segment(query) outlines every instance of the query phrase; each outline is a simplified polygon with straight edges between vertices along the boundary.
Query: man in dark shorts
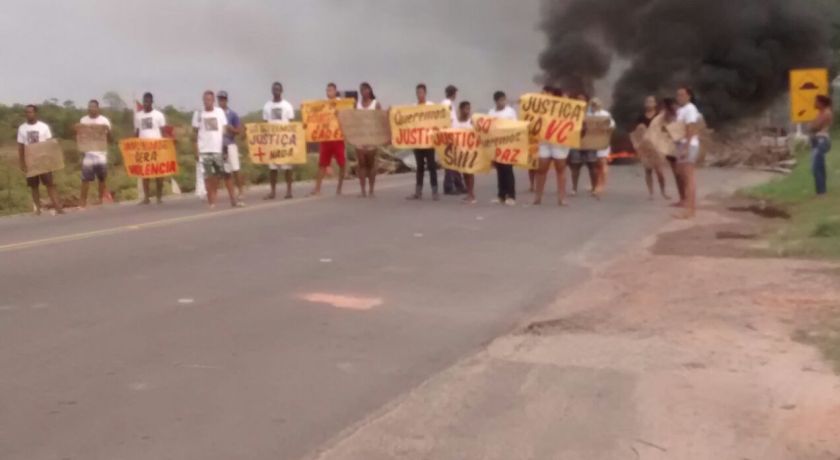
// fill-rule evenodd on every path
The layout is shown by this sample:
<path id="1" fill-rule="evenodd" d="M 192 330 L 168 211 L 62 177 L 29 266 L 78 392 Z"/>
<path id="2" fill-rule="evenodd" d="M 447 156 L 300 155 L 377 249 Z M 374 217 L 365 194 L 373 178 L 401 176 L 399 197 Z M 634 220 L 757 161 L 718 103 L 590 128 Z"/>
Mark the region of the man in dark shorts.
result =
<path id="1" fill-rule="evenodd" d="M 26 146 L 46 141 L 52 138 L 51 130 L 47 124 L 38 120 L 38 108 L 34 105 L 28 105 L 25 109 L 25 114 L 26 122 L 21 125 L 18 130 L 17 138 L 19 157 L 21 170 L 26 174 L 27 170 L 26 159 Z M 34 206 L 34 211 L 36 215 L 41 215 L 41 207 L 39 185 L 43 184 L 46 188 L 53 206 L 57 214 L 62 214 L 64 213 L 53 179 L 52 172 L 31 177 L 27 177 L 27 184 L 30 188 Z"/>

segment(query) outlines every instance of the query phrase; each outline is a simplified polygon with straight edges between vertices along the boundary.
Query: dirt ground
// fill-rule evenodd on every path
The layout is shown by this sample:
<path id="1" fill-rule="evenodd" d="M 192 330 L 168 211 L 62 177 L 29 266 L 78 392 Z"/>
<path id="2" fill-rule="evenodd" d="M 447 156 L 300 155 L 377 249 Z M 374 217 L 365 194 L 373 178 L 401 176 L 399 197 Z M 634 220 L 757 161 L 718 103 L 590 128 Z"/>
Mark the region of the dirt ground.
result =
<path id="1" fill-rule="evenodd" d="M 840 264 L 774 258 L 759 237 L 767 228 L 767 219 L 751 213 L 727 211 L 740 203 L 719 202 L 707 205 L 695 222 L 674 222 L 630 254 L 605 267 L 597 267 L 591 280 L 567 295 L 515 332 L 494 341 L 486 350 L 433 379 L 345 437 L 319 459 L 523 459 L 840 460 L 840 378 L 818 349 L 797 340 L 840 307 Z"/>

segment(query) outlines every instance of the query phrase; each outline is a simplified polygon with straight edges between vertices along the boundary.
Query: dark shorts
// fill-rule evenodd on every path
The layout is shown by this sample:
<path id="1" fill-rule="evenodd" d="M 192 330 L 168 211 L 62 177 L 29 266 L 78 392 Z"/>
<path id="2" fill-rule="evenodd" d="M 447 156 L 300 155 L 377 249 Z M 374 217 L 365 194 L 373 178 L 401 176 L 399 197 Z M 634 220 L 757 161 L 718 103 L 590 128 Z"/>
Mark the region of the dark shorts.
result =
<path id="1" fill-rule="evenodd" d="M 333 141 L 329 142 L 323 142 L 320 144 L 319 167 L 329 167 L 334 158 L 340 167 L 344 167 L 346 164 L 346 158 L 345 145 L 344 141 Z"/>
<path id="2" fill-rule="evenodd" d="M 40 183 L 46 186 L 53 186 L 53 177 L 52 173 L 45 173 L 37 176 L 29 177 L 26 179 L 28 187 L 38 187 Z"/>
<path id="3" fill-rule="evenodd" d="M 571 150 L 568 159 L 569 163 L 576 165 L 586 163 L 596 163 L 598 160 L 596 151 L 586 150 Z"/>
<path id="4" fill-rule="evenodd" d="M 107 166 L 104 164 L 83 164 L 81 170 L 81 180 L 84 182 L 91 182 L 95 180 L 104 181 L 107 176 Z"/>

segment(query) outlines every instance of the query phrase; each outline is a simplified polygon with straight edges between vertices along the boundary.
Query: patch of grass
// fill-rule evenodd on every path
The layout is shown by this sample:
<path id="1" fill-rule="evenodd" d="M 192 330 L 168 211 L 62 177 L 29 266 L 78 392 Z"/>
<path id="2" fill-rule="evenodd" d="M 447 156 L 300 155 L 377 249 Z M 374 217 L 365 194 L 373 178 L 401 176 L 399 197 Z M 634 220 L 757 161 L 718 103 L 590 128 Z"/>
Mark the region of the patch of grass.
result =
<path id="1" fill-rule="evenodd" d="M 810 152 L 808 146 L 800 146 L 797 150 L 798 164 L 791 174 L 763 185 L 744 191 L 747 196 L 780 205 L 790 212 L 792 218 L 779 226 L 777 231 L 771 236 L 771 243 L 777 253 L 787 256 L 799 257 L 840 259 L 840 129 L 835 129 L 833 137 L 833 149 L 827 156 L 827 170 L 829 194 L 817 198 L 811 169 Z"/>

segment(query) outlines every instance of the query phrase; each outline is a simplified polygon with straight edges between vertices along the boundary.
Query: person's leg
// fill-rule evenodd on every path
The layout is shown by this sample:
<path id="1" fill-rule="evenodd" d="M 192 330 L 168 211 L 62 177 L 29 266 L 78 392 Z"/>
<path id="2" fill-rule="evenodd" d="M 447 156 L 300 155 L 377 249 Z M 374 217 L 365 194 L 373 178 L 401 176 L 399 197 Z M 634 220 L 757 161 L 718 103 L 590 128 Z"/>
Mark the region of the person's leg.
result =
<path id="1" fill-rule="evenodd" d="M 29 186 L 31 193 L 34 209 L 34 215 L 41 215 L 41 206 L 39 184 L 40 186 L 40 180 L 37 176 L 25 178 L 28 186 Z"/>
<path id="2" fill-rule="evenodd" d="M 816 139 L 813 141 L 812 156 L 812 171 L 815 183 L 816 194 L 820 196 L 827 193 L 827 186 L 825 154 L 828 150 L 824 145 L 822 139 Z"/>
<path id="3" fill-rule="evenodd" d="M 327 166 L 320 166 L 319 164 L 318 171 L 316 176 L 315 189 L 311 192 L 310 196 L 319 196 L 321 193 L 321 188 L 323 180 L 326 176 Z"/>
<path id="4" fill-rule="evenodd" d="M 649 195 L 649 199 L 652 200 L 654 199 L 654 193 L 653 172 L 654 172 L 652 168 L 644 167 L 645 175 L 645 180 L 647 188 Z"/>
<path id="5" fill-rule="evenodd" d="M 143 198 L 141 202 L 139 203 L 145 205 L 150 204 L 150 179 L 144 178 L 142 180 Z"/>
<path id="6" fill-rule="evenodd" d="M 87 206 L 87 199 L 89 190 L 90 182 L 86 181 L 87 180 L 82 180 L 81 184 L 80 193 L 80 208 L 84 210 Z"/>
<path id="7" fill-rule="evenodd" d="M 369 181 L 369 196 L 374 199 L 375 196 L 375 185 L 377 173 L 377 153 L 376 149 L 366 153 L 367 159 L 367 177 Z"/>
<path id="8" fill-rule="evenodd" d="M 279 172 L 276 166 L 272 167 L 270 165 L 269 174 L 269 180 L 270 190 L 268 195 L 264 199 L 268 200 L 272 200 L 276 198 L 276 188 L 278 180 L 278 176 Z"/>
<path id="9" fill-rule="evenodd" d="M 286 192 L 285 199 L 293 199 L 293 171 L 291 167 L 287 167 L 284 172 L 286 187 Z"/>
<path id="10" fill-rule="evenodd" d="M 367 156 L 365 151 L 361 149 L 356 149 L 357 163 L 357 176 L 359 180 L 361 192 L 360 197 L 363 198 L 367 197 L 367 178 L 368 170 L 366 162 L 367 162 Z"/>
<path id="11" fill-rule="evenodd" d="M 456 190 L 454 185 L 453 172 L 445 168 L 444 173 L 444 182 L 443 187 L 445 195 L 452 195 L 456 193 Z"/>
<path id="12" fill-rule="evenodd" d="M 474 193 L 475 177 L 473 174 L 463 174 L 463 179 L 466 196 L 464 201 L 471 204 L 476 202 L 476 198 Z"/>
<path id="13" fill-rule="evenodd" d="M 695 167 L 691 162 L 684 165 L 686 196 L 686 204 L 687 210 L 686 217 L 693 217 L 696 212 L 697 188 L 696 184 Z"/>
<path id="14" fill-rule="evenodd" d="M 540 158 L 539 163 L 539 168 L 536 173 L 535 182 L 535 196 L 534 205 L 540 205 L 542 202 L 543 195 L 547 177 L 547 173 L 550 168 L 552 159 L 548 158 Z"/>
<path id="15" fill-rule="evenodd" d="M 62 214 L 64 213 L 62 204 L 59 198 L 56 186 L 54 184 L 53 177 L 52 173 L 47 173 L 40 176 L 42 182 L 45 185 L 52 204 L 57 214 Z"/>
<path id="16" fill-rule="evenodd" d="M 579 162 L 575 163 L 570 163 L 569 167 L 571 175 L 572 188 L 571 192 L 573 196 L 577 195 L 579 182 L 580 173 L 583 166 L 583 162 Z"/>
<path id="17" fill-rule="evenodd" d="M 528 171 L 529 181 L 529 193 L 534 193 L 535 191 L 535 181 L 537 174 L 537 170 L 533 169 L 529 169 Z"/>
<path id="18" fill-rule="evenodd" d="M 565 177 L 566 163 L 566 159 L 554 159 L 557 181 L 558 205 L 562 206 L 566 206 L 566 182 Z"/>
<path id="19" fill-rule="evenodd" d="M 156 200 L 157 204 L 160 204 L 164 201 L 162 200 L 164 185 L 164 179 L 162 178 L 157 178 L 155 179 L 156 183 Z"/>
<path id="20" fill-rule="evenodd" d="M 514 169 L 513 165 L 503 165 L 503 175 L 505 179 L 505 188 L 504 192 L 507 200 L 516 200 L 516 183 Z"/>
<path id="21" fill-rule="evenodd" d="M 241 205 L 235 190 L 234 180 L 232 174 L 224 174 L 223 179 L 224 185 L 227 190 L 230 201 L 232 207 L 237 207 Z"/>
<path id="22" fill-rule="evenodd" d="M 336 195 L 342 195 L 344 182 L 346 171 L 346 156 L 345 145 L 342 140 L 341 142 L 336 142 L 334 148 L 334 155 L 339 168 L 338 182 L 337 184 Z"/>
<path id="23" fill-rule="evenodd" d="M 590 180 L 590 191 L 592 195 L 597 195 L 598 175 L 598 167 L 597 162 L 587 161 L 586 164 Z"/>
<path id="24" fill-rule="evenodd" d="M 468 193 L 467 187 L 465 183 L 465 176 L 457 171 L 453 171 L 453 184 L 457 193 L 464 194 Z"/>
<path id="25" fill-rule="evenodd" d="M 436 161 L 434 148 L 425 150 L 426 162 L 430 177 L 430 184 L 432 191 L 432 196 L 435 201 L 439 199 L 438 190 L 438 176 L 437 171 L 438 167 Z"/>
<path id="26" fill-rule="evenodd" d="M 595 191 L 596 195 L 600 197 L 603 193 L 605 189 L 606 185 L 608 170 L 608 158 L 599 157 L 597 163 L 597 182 L 595 187 Z"/>
<path id="27" fill-rule="evenodd" d="M 493 162 L 496 171 L 497 179 L 497 197 L 499 202 L 503 204 L 506 200 L 506 192 L 505 181 L 506 179 L 503 173 L 503 164 Z"/>
<path id="28" fill-rule="evenodd" d="M 104 204 L 106 200 L 107 193 L 107 165 L 103 164 L 99 164 L 96 171 L 96 176 L 98 180 L 98 190 L 99 200 L 100 204 Z"/>
<path id="29" fill-rule="evenodd" d="M 658 182 L 660 190 L 661 195 L 666 201 L 671 199 L 666 190 L 666 180 L 662 164 L 657 164 L 654 169 Z"/>
<path id="30" fill-rule="evenodd" d="M 679 164 L 677 162 L 675 157 L 668 157 L 667 161 L 668 161 L 674 177 L 676 186 L 678 191 L 679 201 L 672 204 L 672 206 L 679 207 L 683 206 L 685 202 L 685 189 Z"/>
<path id="31" fill-rule="evenodd" d="M 215 207 L 218 188 L 218 177 L 216 174 L 209 171 L 206 171 L 204 180 L 208 204 L 211 208 Z"/>
<path id="32" fill-rule="evenodd" d="M 416 177 L 415 190 L 414 194 L 410 195 L 408 199 L 418 200 L 422 198 L 422 193 L 424 181 L 425 169 L 426 166 L 425 161 L 426 158 L 425 154 L 422 150 L 416 149 L 414 151 L 416 166 Z"/>

